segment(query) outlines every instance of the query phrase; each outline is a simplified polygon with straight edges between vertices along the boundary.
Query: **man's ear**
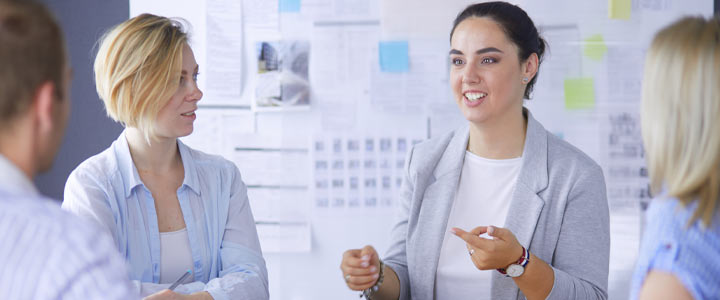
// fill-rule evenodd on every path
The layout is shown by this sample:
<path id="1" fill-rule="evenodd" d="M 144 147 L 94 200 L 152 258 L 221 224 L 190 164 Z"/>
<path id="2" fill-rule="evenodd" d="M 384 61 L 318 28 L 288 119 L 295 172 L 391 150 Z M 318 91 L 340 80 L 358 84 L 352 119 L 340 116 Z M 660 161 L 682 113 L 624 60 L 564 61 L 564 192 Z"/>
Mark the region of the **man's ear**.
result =
<path id="1" fill-rule="evenodd" d="M 55 98 L 56 93 L 55 91 L 56 87 L 54 83 L 50 81 L 46 81 L 37 88 L 33 101 L 32 110 L 33 115 L 35 116 L 38 127 L 42 132 L 46 132 L 51 131 L 54 126 L 54 119 L 58 116 L 53 112 L 58 104 Z"/>

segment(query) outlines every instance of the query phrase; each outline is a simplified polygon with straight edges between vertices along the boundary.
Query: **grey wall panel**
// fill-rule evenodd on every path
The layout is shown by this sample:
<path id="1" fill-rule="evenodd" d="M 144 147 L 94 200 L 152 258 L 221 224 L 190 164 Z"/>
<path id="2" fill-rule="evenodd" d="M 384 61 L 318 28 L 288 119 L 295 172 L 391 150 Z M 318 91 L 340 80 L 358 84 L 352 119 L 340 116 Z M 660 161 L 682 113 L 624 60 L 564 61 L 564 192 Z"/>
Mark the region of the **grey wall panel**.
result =
<path id="1" fill-rule="evenodd" d="M 43 1 L 56 16 L 64 31 L 74 75 L 71 88 L 72 106 L 71 114 L 63 143 L 51 170 L 36 177 L 35 182 L 42 194 L 57 199 L 62 199 L 65 182 L 69 174 L 79 163 L 109 146 L 122 130 L 122 126 L 109 119 L 106 115 L 103 106 L 96 93 L 92 68 L 96 42 L 105 30 L 114 25 L 127 19 L 129 12 L 129 1 L 61 0 L 45 0 Z"/>

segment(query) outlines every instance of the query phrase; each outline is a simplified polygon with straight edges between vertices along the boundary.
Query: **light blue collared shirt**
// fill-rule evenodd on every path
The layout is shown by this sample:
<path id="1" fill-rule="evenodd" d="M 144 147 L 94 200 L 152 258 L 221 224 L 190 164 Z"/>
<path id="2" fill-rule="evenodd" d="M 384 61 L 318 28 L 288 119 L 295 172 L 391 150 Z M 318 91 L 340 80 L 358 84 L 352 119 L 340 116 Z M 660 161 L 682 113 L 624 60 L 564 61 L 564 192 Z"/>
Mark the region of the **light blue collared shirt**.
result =
<path id="1" fill-rule="evenodd" d="M 188 147 L 178 140 L 178 146 L 185 172 L 183 183 L 176 192 L 188 233 L 193 263 L 193 282 L 178 287 L 176 291 L 183 293 L 206 291 L 216 300 L 233 299 L 269 299 L 267 273 L 247 195 L 247 189 L 236 166 L 232 163 L 218 156 L 206 154 Z M 74 213 L 91 219 L 101 224 L 113 236 L 118 249 L 130 265 L 130 276 L 143 296 L 167 288 L 171 284 L 160 284 L 160 238 L 155 205 L 151 193 L 143 183 L 132 160 L 124 131 L 109 148 L 81 163 L 69 176 L 65 189 L 63 208 Z"/>
<path id="2" fill-rule="evenodd" d="M 113 245 L 111 238 L 93 224 L 61 210 L 55 201 L 40 196 L 29 178 L 1 154 L 0 156 L 0 299 L 137 299 L 138 295 L 134 294 L 130 283 L 125 273 L 125 264 Z"/>

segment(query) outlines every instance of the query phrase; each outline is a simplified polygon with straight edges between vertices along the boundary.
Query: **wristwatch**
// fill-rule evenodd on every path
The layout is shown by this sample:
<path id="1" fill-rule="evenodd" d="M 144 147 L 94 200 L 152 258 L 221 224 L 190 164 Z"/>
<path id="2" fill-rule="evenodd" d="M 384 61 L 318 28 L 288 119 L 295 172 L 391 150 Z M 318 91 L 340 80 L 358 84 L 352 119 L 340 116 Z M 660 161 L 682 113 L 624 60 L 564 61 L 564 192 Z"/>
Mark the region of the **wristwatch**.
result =
<path id="1" fill-rule="evenodd" d="M 521 276 L 524 272 L 525 267 L 529 262 L 530 255 L 529 251 L 522 247 L 523 253 L 516 263 L 510 264 L 508 267 L 504 268 L 497 269 L 500 273 L 505 275 L 508 277 L 517 277 Z"/>

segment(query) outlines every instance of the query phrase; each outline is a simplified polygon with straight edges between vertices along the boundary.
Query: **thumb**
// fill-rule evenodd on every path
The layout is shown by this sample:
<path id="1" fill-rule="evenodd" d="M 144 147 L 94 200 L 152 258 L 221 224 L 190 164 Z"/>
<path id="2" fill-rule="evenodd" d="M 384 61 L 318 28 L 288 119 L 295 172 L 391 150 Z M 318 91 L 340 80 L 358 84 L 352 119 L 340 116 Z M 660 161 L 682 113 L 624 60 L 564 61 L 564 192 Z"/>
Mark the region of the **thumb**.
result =
<path id="1" fill-rule="evenodd" d="M 360 258 L 364 261 L 370 263 L 373 259 L 373 258 L 377 259 L 376 251 L 375 250 L 372 246 L 368 245 L 361 249 Z"/>
<path id="2" fill-rule="evenodd" d="M 508 230 L 504 228 L 492 226 L 488 226 L 487 229 L 488 236 L 495 237 L 502 240 L 506 240 L 509 234 L 509 230 Z"/>

